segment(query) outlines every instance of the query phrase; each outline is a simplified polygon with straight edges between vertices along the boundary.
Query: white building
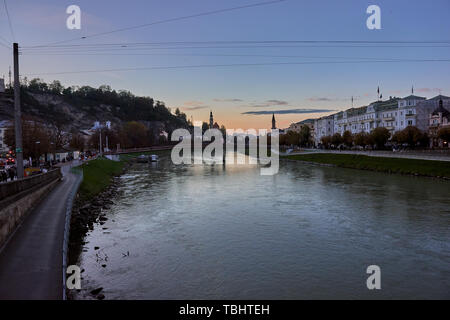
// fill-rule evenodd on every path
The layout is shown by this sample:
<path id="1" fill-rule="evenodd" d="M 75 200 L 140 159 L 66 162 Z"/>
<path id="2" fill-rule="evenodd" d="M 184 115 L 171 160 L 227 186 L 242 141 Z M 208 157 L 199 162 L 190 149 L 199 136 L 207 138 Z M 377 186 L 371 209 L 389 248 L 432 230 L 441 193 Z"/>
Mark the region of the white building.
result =
<path id="1" fill-rule="evenodd" d="M 2 120 L 4 121 L 0 121 L 0 153 L 8 152 L 10 148 L 4 142 L 4 138 L 6 129 L 12 125 L 11 121 L 7 120 Z"/>
<path id="2" fill-rule="evenodd" d="M 336 133 L 342 134 L 346 131 L 350 131 L 353 134 L 364 132 L 368 133 L 378 127 L 384 127 L 388 129 L 391 134 L 404 129 L 408 126 L 415 126 L 427 133 L 429 126 L 429 116 L 438 105 L 440 99 L 446 101 L 450 101 L 450 97 L 438 96 L 427 100 L 426 98 L 412 95 L 403 98 L 391 97 L 385 101 L 376 101 L 367 106 L 348 109 L 329 116 L 323 117 L 315 120 L 314 124 L 315 130 L 315 142 L 317 146 L 320 143 L 323 136 L 331 136 Z"/>

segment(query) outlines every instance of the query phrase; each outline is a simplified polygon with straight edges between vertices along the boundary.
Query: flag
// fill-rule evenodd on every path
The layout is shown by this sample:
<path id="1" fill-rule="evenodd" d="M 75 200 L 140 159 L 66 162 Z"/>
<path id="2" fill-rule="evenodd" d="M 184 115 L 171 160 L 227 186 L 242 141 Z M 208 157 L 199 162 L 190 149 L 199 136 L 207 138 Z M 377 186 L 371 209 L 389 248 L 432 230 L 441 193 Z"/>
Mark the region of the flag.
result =
<path id="1" fill-rule="evenodd" d="M 414 89 L 412 85 L 412 89 L 411 93 L 414 94 Z"/>
<path id="2" fill-rule="evenodd" d="M 380 96 L 380 101 L 382 98 L 382 93 Z"/>
<path id="3" fill-rule="evenodd" d="M 380 94 L 380 90 L 378 85 L 377 93 Z"/>

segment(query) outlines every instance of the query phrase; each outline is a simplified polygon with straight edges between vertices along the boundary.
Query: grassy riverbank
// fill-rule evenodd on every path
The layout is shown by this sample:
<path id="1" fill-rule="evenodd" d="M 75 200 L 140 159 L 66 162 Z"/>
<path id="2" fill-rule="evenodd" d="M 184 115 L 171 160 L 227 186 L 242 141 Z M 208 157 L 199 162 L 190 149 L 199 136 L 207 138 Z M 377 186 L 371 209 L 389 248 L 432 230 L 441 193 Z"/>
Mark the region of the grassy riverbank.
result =
<path id="1" fill-rule="evenodd" d="M 450 180 L 450 162 L 442 161 L 412 159 L 400 158 L 376 157 L 362 155 L 342 154 L 331 154 L 320 153 L 316 154 L 307 154 L 286 156 L 282 158 L 293 160 L 303 161 L 324 164 L 333 165 L 338 167 L 358 169 L 368 170 L 380 172 L 405 174 L 435 177 L 444 177 Z"/>
<path id="2" fill-rule="evenodd" d="M 125 161 L 114 161 L 103 158 L 88 161 L 80 167 L 83 171 L 83 181 L 81 185 L 79 190 L 80 196 L 86 199 L 90 199 L 108 187 L 111 182 L 111 178 L 121 173 L 125 164 Z"/>

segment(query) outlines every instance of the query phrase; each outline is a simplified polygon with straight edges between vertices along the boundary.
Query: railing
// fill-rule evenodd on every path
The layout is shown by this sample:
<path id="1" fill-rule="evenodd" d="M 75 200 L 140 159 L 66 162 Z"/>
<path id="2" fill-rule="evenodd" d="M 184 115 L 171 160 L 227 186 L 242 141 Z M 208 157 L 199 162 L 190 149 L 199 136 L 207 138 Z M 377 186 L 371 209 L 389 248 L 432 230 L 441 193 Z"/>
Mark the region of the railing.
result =
<path id="1" fill-rule="evenodd" d="M 67 200 L 66 207 L 65 220 L 64 235 L 62 252 L 63 252 L 62 264 L 63 266 L 62 270 L 63 292 L 63 300 L 66 300 L 66 280 L 67 260 L 69 240 L 70 230 L 70 226 L 73 203 L 79 188 L 83 180 L 83 171 L 81 167 L 74 167 L 69 171 L 76 175 L 76 182 L 73 184 L 72 189 Z"/>
<path id="2" fill-rule="evenodd" d="M 157 146 L 149 147 L 137 148 L 121 149 L 117 151 L 113 152 L 104 152 L 105 155 L 121 154 L 132 153 L 144 152 L 148 151 L 163 150 L 168 150 L 172 149 L 175 145 L 166 145 L 164 146 Z"/>
<path id="3" fill-rule="evenodd" d="M 44 185 L 50 182 L 61 178 L 61 172 L 59 168 L 58 169 L 54 169 L 48 172 L 25 178 L 20 180 L 16 180 L 5 183 L 0 184 L 0 201 L 12 196 L 16 195 L 24 191 L 29 190 L 39 185 Z"/>

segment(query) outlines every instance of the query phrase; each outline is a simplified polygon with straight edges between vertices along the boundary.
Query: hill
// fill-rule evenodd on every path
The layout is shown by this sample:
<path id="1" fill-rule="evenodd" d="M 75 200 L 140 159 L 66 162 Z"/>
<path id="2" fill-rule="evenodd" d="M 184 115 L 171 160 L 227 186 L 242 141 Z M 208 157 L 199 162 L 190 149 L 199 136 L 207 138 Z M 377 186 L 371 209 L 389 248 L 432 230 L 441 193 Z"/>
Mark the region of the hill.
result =
<path id="1" fill-rule="evenodd" d="M 95 121 L 111 121 L 112 125 L 121 125 L 125 122 L 134 121 L 142 122 L 148 127 L 171 132 L 175 129 L 189 126 L 186 115 L 182 113 L 175 115 L 161 102 L 149 97 L 138 97 L 127 91 L 116 91 L 105 85 L 95 88 L 87 86 L 79 87 L 75 86 L 64 88 L 58 80 L 48 84 L 38 79 L 34 79 L 29 82 L 27 80 L 21 87 L 22 114 L 40 119 L 45 123 L 62 125 L 65 131 L 78 131 L 92 128 Z M 0 97 L 0 120 L 9 120 L 13 118 L 14 103 L 12 91 L 8 91 Z"/>

